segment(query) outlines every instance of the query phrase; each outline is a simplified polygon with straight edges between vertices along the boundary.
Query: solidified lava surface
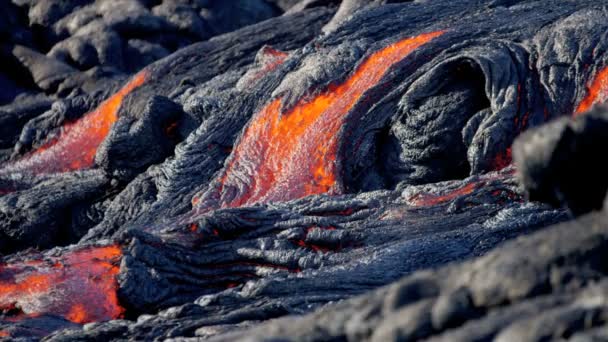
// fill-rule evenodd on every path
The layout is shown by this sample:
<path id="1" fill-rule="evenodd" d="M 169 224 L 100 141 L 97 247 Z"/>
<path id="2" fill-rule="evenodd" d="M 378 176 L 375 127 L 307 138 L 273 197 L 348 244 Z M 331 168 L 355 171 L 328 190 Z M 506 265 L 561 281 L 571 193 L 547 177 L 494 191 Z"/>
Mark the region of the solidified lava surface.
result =
<path id="1" fill-rule="evenodd" d="M 346 1 L 272 0 L 191 1 L 104 0 L 39 1 L 9 0 L 0 5 L 0 340 L 47 341 L 206 339 L 217 341 L 286 339 L 295 341 L 358 340 L 508 341 L 597 340 L 608 337 L 607 272 L 608 231 L 603 206 L 608 186 L 601 158 L 608 128 L 608 13 L 605 1 L 577 0 Z"/>

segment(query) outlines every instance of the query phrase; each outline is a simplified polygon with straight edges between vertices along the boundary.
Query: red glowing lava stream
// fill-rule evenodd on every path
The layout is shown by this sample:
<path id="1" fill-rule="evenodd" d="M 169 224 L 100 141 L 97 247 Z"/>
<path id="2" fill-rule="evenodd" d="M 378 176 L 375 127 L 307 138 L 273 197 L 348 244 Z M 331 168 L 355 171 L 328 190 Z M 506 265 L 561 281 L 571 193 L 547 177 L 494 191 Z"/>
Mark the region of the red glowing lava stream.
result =
<path id="1" fill-rule="evenodd" d="M 608 67 L 601 70 L 594 78 L 588 87 L 587 96 L 580 102 L 575 111 L 573 115 L 575 117 L 581 115 L 591 109 L 594 104 L 607 102 L 605 101 L 608 100 Z"/>
<path id="2" fill-rule="evenodd" d="M 122 252 L 119 246 L 104 246 L 102 247 L 88 247 L 67 253 L 62 256 L 42 259 L 38 257 L 30 260 L 0 264 L 0 317 L 9 312 L 8 320 L 16 320 L 48 314 L 58 315 L 76 323 L 83 323 L 108 320 L 122 317 L 124 310 L 118 302 L 116 277 Z M 64 124 L 58 137 L 26 156 L 1 170 L 6 173 L 25 172 L 37 174 L 65 172 L 93 167 L 97 148 L 103 141 L 118 118 L 118 112 L 125 96 L 145 82 L 147 76 L 146 72 L 140 72 L 125 86 L 95 109 L 76 121 Z"/>
<path id="3" fill-rule="evenodd" d="M 93 166 L 96 153 L 99 146 L 107 136 L 112 126 L 118 118 L 118 112 L 125 96 L 143 84 L 147 77 L 147 73 L 143 71 L 136 75 L 121 89 L 104 102 L 93 111 L 86 114 L 78 120 L 64 124 L 58 137 L 29 154 L 2 169 L 0 173 L 8 173 L 25 172 L 33 174 L 59 173 L 89 168 Z"/>
<path id="4" fill-rule="evenodd" d="M 591 109 L 595 104 L 604 103 L 608 100 L 608 66 L 599 71 L 598 73 L 589 84 L 587 88 L 587 94 L 580 102 L 572 114 L 572 117 L 578 117 Z M 507 150 L 497 155 L 493 161 L 492 166 L 492 170 L 501 170 L 512 163 L 511 148 L 508 148 Z M 529 113 L 526 113 L 523 118 L 521 127 L 526 127 Z M 547 115 L 546 108 L 545 110 L 545 120 Z M 520 86 L 518 86 L 518 95 L 520 90 Z"/>
<path id="5" fill-rule="evenodd" d="M 201 199 L 196 195 L 193 202 L 203 208 L 215 207 L 219 201 L 219 207 L 235 207 L 270 201 L 285 201 L 316 194 L 339 194 L 342 190 L 336 179 L 336 158 L 338 147 L 338 134 L 349 112 L 366 92 L 380 82 L 394 64 L 402 60 L 416 49 L 444 33 L 442 30 L 404 39 L 374 53 L 363 62 L 346 81 L 338 85 L 332 84 L 324 91 L 312 98 L 303 99 L 283 114 L 281 98 L 272 101 L 256 114 L 244 132 L 225 168 L 220 175 L 215 187 L 207 191 Z M 246 169 L 254 175 L 244 182 L 238 172 Z M 245 188 L 244 192 L 235 196 L 235 189 Z"/>
<path id="6" fill-rule="evenodd" d="M 234 170 L 253 164 L 256 177 L 246 193 L 236 198 L 221 198 L 221 207 L 233 207 L 265 201 L 287 200 L 320 193 L 338 193 L 340 189 L 336 179 L 336 155 L 338 147 L 338 134 L 347 115 L 364 93 L 380 81 L 394 64 L 400 61 L 416 49 L 444 33 L 433 32 L 402 40 L 375 53 L 365 60 L 345 82 L 339 85 L 332 85 L 325 91 L 311 99 L 303 99 L 284 115 L 281 111 L 281 99 L 272 101 L 256 115 L 245 131 L 227 166 L 217 179 L 223 197 L 223 189 L 233 185 Z M 0 264 L 0 312 L 19 310 L 16 319 L 46 314 L 58 315 L 77 323 L 108 320 L 122 317 L 124 310 L 118 302 L 116 278 L 122 253 L 119 246 L 87 247 L 56 257 Z M 36 173 L 61 172 L 93 166 L 96 150 L 117 118 L 117 113 L 124 96 L 145 82 L 146 74 L 140 73 L 122 89 L 98 108 L 78 121 L 65 125 L 59 139 L 12 165 L 13 169 L 29 171 Z"/>
<path id="7" fill-rule="evenodd" d="M 120 247 L 113 245 L 101 247 L 86 247 L 75 251 L 71 251 L 61 256 L 43 259 L 39 258 L 5 264 L 0 264 L 0 317 L 2 312 L 18 310 L 18 315 L 12 319 L 18 320 L 29 317 L 34 317 L 44 314 L 51 314 L 61 316 L 75 323 L 83 323 L 113 319 L 122 317 L 124 310 L 118 302 L 116 276 L 120 270 L 118 264 L 122 255 Z"/>

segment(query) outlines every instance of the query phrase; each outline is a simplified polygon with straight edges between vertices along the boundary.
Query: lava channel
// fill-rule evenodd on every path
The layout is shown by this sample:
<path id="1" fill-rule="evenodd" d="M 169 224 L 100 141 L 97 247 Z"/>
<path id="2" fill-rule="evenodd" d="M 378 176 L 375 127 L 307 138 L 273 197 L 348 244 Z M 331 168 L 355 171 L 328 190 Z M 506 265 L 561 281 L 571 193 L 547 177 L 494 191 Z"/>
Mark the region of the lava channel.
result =
<path id="1" fill-rule="evenodd" d="M 118 264 L 122 255 L 120 247 L 113 245 L 100 247 L 87 247 L 72 251 L 56 257 L 39 257 L 26 260 L 18 260 L 5 264 L 0 264 L 0 318 L 17 320 L 49 314 L 63 317 L 68 320 L 80 324 L 121 318 L 125 310 L 118 302 L 116 277 L 119 271 Z"/>
<path id="2" fill-rule="evenodd" d="M 112 126 L 118 120 L 118 112 L 125 96 L 143 84 L 147 77 L 147 73 L 143 71 L 136 75 L 122 88 L 94 110 L 86 114 L 78 120 L 64 124 L 58 136 L 29 154 L 4 168 L 0 172 L 4 173 L 25 172 L 32 174 L 44 174 L 74 171 L 93 167 L 97 149 L 107 136 Z"/>
<path id="3" fill-rule="evenodd" d="M 575 111 L 573 116 L 576 117 L 590 110 L 592 106 L 598 103 L 604 103 L 608 98 L 608 66 L 599 72 L 594 78 L 588 87 L 587 92 L 587 96 L 580 102 Z"/>
<path id="4" fill-rule="evenodd" d="M 336 179 L 337 171 L 336 157 L 337 153 L 339 132 L 348 114 L 368 90 L 378 84 L 394 64 L 400 61 L 418 48 L 444 33 L 442 30 L 401 40 L 372 54 L 362 63 L 346 81 L 339 85 L 331 84 L 326 90 L 311 98 L 302 99 L 286 112 L 282 114 L 282 103 L 280 98 L 272 101 L 256 114 L 244 132 L 226 166 L 210 190 L 201 196 L 193 198 L 193 203 L 204 210 L 215 207 L 236 207 L 271 201 L 286 201 L 316 194 L 339 194 L 343 191 Z"/>

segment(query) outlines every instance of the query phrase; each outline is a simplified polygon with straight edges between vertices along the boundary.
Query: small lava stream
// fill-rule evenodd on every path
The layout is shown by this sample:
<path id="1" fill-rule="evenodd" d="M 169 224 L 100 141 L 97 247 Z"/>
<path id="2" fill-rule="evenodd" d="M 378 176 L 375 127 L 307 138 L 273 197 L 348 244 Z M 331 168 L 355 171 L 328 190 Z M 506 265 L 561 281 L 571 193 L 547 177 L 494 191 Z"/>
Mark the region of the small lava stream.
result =
<path id="1" fill-rule="evenodd" d="M 57 257 L 41 258 L 12 262 L 8 264 L 0 264 L 0 319 L 14 319 L 18 320 L 22 317 L 33 317 L 45 314 L 51 314 L 61 316 L 75 323 L 83 323 L 108 320 L 122 317 L 124 310 L 118 302 L 116 276 L 120 270 L 118 264 L 122 255 L 120 247 L 115 245 L 99 247 L 86 247 Z"/>
<path id="2" fill-rule="evenodd" d="M 340 131 L 348 114 L 367 91 L 379 83 L 394 64 L 400 61 L 416 49 L 444 33 L 439 31 L 404 39 L 374 53 L 361 64 L 346 81 L 338 85 L 332 85 L 316 96 L 300 100 L 294 107 L 283 113 L 281 99 L 273 100 L 255 116 L 245 131 L 226 167 L 216 180 L 219 185 L 220 207 L 234 207 L 267 201 L 284 201 L 315 194 L 336 194 L 341 192 L 341 186 L 337 180 L 336 156 Z M 0 308 L 7 320 L 46 314 L 58 315 L 76 323 L 110 320 L 122 317 L 125 309 L 118 303 L 116 278 L 122 253 L 118 245 L 101 247 L 88 247 L 56 257 L 44 258 L 40 257 L 27 261 L 16 261 L 0 265 Z M 65 125 L 57 139 L 10 166 L 12 173 L 17 170 L 44 173 L 62 172 L 92 167 L 97 148 L 106 137 L 112 125 L 117 119 L 117 113 L 124 97 L 145 82 L 146 74 L 142 71 L 117 93 L 96 109 L 77 121 Z M 240 180 L 238 173 L 247 169 L 252 176 L 247 182 L 246 190 L 237 196 L 225 196 L 226 190 L 238 188 Z M 310 246 L 316 250 L 323 247 Z"/>
<path id="3" fill-rule="evenodd" d="M 206 192 L 201 198 L 195 197 L 193 202 L 202 208 L 216 207 L 219 200 L 219 207 L 235 207 L 270 201 L 285 201 L 316 194 L 338 194 L 342 192 L 341 185 L 337 180 L 337 157 L 339 133 L 349 113 L 367 91 L 379 83 L 393 65 L 402 60 L 413 51 L 444 33 L 442 30 L 403 39 L 370 55 L 343 83 L 330 85 L 326 90 L 311 98 L 303 98 L 284 113 L 281 98 L 272 101 L 256 114 L 244 132 L 225 168 L 220 175 L 216 186 Z"/>
<path id="4" fill-rule="evenodd" d="M 143 71 L 136 75 L 122 88 L 94 110 L 86 114 L 78 120 L 64 124 L 58 136 L 34 151 L 13 163 L 9 164 L 0 170 L 0 173 L 12 173 L 23 172 L 33 174 L 42 174 L 66 172 L 90 168 L 94 165 L 94 161 L 97 149 L 107 136 L 112 126 L 118 118 L 118 112 L 125 96 L 143 84 L 147 77 L 147 73 Z"/>
<path id="5" fill-rule="evenodd" d="M 608 98 L 608 66 L 599 71 L 597 75 L 593 79 L 588 87 L 588 91 L 586 97 L 580 102 L 575 111 L 573 116 L 575 117 L 581 115 L 591 109 L 592 106 L 599 103 L 604 103 Z"/>

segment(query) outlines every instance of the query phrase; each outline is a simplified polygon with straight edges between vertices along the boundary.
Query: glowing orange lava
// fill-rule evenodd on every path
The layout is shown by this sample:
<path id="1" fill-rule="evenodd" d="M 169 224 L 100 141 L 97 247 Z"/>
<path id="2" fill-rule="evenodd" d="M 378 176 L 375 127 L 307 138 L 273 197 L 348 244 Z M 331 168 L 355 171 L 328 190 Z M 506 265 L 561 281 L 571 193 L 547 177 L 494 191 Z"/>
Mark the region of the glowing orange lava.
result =
<path id="1" fill-rule="evenodd" d="M 512 149 L 513 148 L 509 147 L 504 152 L 497 154 L 492 162 L 491 169 L 495 171 L 501 170 L 508 166 L 512 163 Z"/>
<path id="2" fill-rule="evenodd" d="M 475 195 L 474 193 L 479 191 L 479 195 L 489 194 L 498 201 L 502 200 L 505 198 L 512 200 L 517 200 L 521 199 L 520 195 L 514 192 L 510 186 L 504 186 L 504 184 L 512 182 L 516 171 L 514 167 L 497 172 L 485 174 L 479 178 L 476 177 L 467 181 L 467 184 L 449 184 L 433 190 L 423 190 L 407 197 L 406 200 L 410 206 L 433 206 L 447 203 L 458 199 L 464 196 Z M 387 217 L 394 217 L 393 213 L 387 212 Z M 511 153 L 509 149 L 506 153 Z"/>
<path id="3" fill-rule="evenodd" d="M 471 194 L 484 183 L 470 183 L 462 187 L 461 187 L 442 195 L 436 194 L 418 194 L 413 197 L 408 201 L 414 206 L 430 206 L 437 205 L 451 201 L 459 197 Z"/>
<path id="4" fill-rule="evenodd" d="M 302 99 L 286 113 L 282 113 L 282 103 L 280 98 L 272 101 L 256 114 L 243 134 L 219 180 L 218 188 L 205 193 L 203 200 L 196 198 L 192 201 L 203 207 L 209 204 L 204 198 L 212 198 L 218 200 L 221 207 L 234 207 L 269 201 L 284 201 L 321 193 L 336 194 L 341 192 L 341 187 L 336 180 L 336 156 L 338 148 L 338 134 L 343 125 L 348 113 L 368 90 L 379 83 L 394 64 L 400 61 L 416 49 L 444 33 L 439 31 L 404 39 L 374 53 L 362 63 L 346 81 L 338 85 L 331 84 L 326 90 L 311 98 Z M 255 176 L 245 180 L 238 174 L 239 170 Z"/>
<path id="5" fill-rule="evenodd" d="M 587 95 L 579 104 L 574 113 L 574 117 L 578 116 L 590 110 L 593 105 L 598 103 L 602 103 L 608 100 L 608 67 L 601 70 L 596 76 L 588 87 Z"/>
<path id="6" fill-rule="evenodd" d="M 51 314 L 61 316 L 75 323 L 83 323 L 108 320 L 122 317 L 124 312 L 118 301 L 116 276 L 119 271 L 118 263 L 122 255 L 120 247 L 115 245 L 100 247 L 88 247 L 59 256 L 0 264 L 0 311 L 18 309 L 22 315 L 31 317 L 43 314 Z"/>
<path id="7" fill-rule="evenodd" d="M 287 53 L 279 50 L 274 49 L 268 46 L 262 47 L 261 53 L 264 57 L 262 62 L 263 66 L 258 70 L 255 73 L 253 77 L 255 79 L 260 79 L 266 74 L 274 70 L 282 64 L 287 59 L 288 55 Z"/>
<path id="8" fill-rule="evenodd" d="M 65 172 L 89 168 L 94 165 L 94 160 L 98 147 L 103 141 L 118 118 L 118 112 L 125 96 L 144 83 L 148 74 L 142 71 L 133 77 L 125 86 L 95 109 L 76 121 L 64 124 L 58 136 L 54 139 L 16 162 L 5 167 L 1 172 L 27 172 L 37 174 Z"/>

